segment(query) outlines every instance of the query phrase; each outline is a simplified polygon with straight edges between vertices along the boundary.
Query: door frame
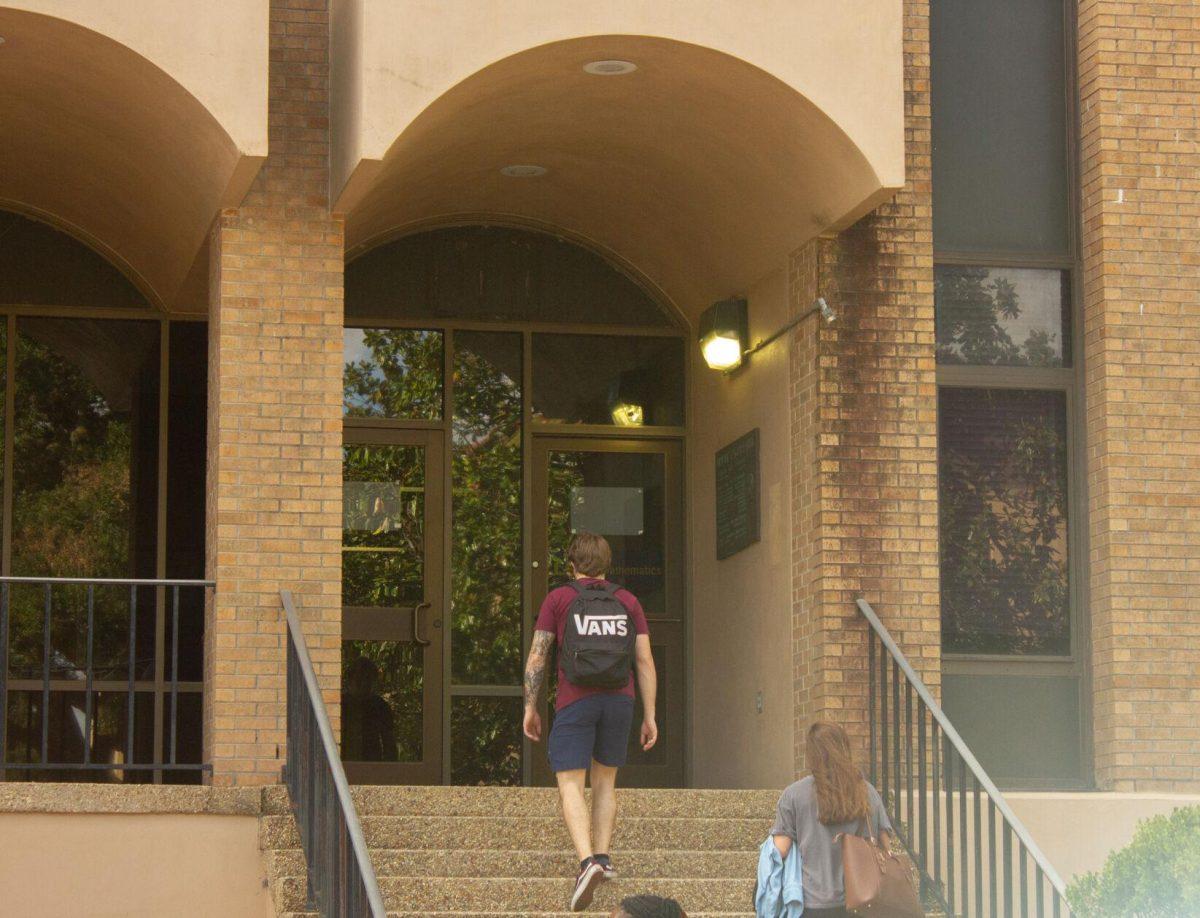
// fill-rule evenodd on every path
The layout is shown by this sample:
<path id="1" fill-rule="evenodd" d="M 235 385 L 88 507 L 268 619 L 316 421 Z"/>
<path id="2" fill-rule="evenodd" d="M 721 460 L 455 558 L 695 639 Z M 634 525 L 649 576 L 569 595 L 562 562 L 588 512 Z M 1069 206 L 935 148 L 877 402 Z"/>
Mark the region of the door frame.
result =
<path id="1" fill-rule="evenodd" d="M 674 649 L 674 659 L 667 657 L 663 662 L 668 694 L 658 699 L 657 717 L 661 735 L 664 722 L 678 737 L 665 763 L 659 766 L 628 765 L 621 773 L 644 787 L 686 787 L 690 762 L 690 720 L 691 629 L 687 566 L 687 506 L 684 475 L 685 443 L 682 437 L 625 436 L 617 432 L 581 435 L 560 431 L 533 431 L 526 463 L 530 472 L 528 505 L 531 529 L 527 567 L 530 600 L 525 607 L 526 645 L 531 639 L 540 603 L 549 590 L 549 531 L 544 521 L 548 504 L 548 459 L 552 451 L 657 454 L 663 456 L 664 518 L 664 566 L 668 616 L 648 617 L 652 638 L 656 633 L 672 635 L 666 647 Z M 546 760 L 546 739 L 536 746 L 523 738 L 527 784 L 549 784 L 554 782 Z M 538 702 L 544 724 L 550 724 L 545 696 Z"/>
<path id="2" fill-rule="evenodd" d="M 377 607 L 342 606 L 341 640 L 392 641 L 415 643 L 418 639 L 429 642 L 423 648 L 422 755 L 420 762 L 343 762 L 349 780 L 354 783 L 377 784 L 441 784 L 446 765 L 443 709 L 445 705 L 446 592 L 447 572 L 445 494 L 445 438 L 442 430 L 344 424 L 343 447 L 367 445 L 422 447 L 425 465 L 423 600 L 418 606 Z"/>

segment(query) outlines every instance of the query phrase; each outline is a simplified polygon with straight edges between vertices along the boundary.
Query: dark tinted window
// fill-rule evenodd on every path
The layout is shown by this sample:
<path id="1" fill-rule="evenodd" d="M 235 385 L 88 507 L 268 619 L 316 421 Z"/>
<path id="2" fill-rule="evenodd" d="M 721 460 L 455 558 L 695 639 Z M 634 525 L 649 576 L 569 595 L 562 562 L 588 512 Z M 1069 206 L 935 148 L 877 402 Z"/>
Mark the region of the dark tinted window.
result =
<path id="1" fill-rule="evenodd" d="M 944 651 L 955 653 L 1067 655 L 1070 651 L 1067 525 L 1067 415 L 1065 394 L 1060 392 L 943 387 L 939 393 L 939 500 L 941 535 L 942 629 Z"/>
<path id="2" fill-rule="evenodd" d="M 498 227 L 461 227 L 425 232 L 382 245 L 353 260 L 346 268 L 346 316 L 355 318 L 392 317 L 650 326 L 671 326 L 669 316 L 638 284 L 595 253 L 548 234 Z"/>
<path id="3" fill-rule="evenodd" d="M 597 335 L 542 335 L 533 336 L 533 412 L 535 420 L 548 422 L 640 426 L 679 426 L 684 423 L 683 340 L 672 337 L 650 337 L 628 338 Z"/>
<path id="4" fill-rule="evenodd" d="M 1071 364 L 1069 272 L 1050 269 L 942 265 L 935 267 L 935 295 L 937 326 L 937 360 L 942 364 L 1062 367 Z"/>
<path id="5" fill-rule="evenodd" d="M 145 299 L 130 280 L 100 255 L 67 234 L 48 225 L 13 213 L 0 211 L 0 303 L 8 304 L 85 307 L 147 307 Z"/>
<path id="6" fill-rule="evenodd" d="M 931 11 L 934 243 L 940 250 L 1022 252 L 1066 255 L 1069 251 L 1066 93 L 1064 55 L 1064 8 L 1061 0 L 934 0 Z"/>
<path id="7" fill-rule="evenodd" d="M 160 324 L 154 322 L 22 317 L 18 321 L 16 384 L 15 389 L 11 566 L 13 574 L 46 577 L 154 577 L 156 566 Z M 95 596 L 95 664 L 98 672 L 125 674 L 128 657 L 128 592 L 101 589 Z M 80 587 L 56 597 L 51 633 L 53 665 L 57 671 L 79 673 L 87 655 L 87 597 Z M 10 610 L 10 669 L 26 675 L 38 672 L 43 650 L 43 597 L 39 591 L 14 593 Z M 155 617 L 145 613 L 138 618 L 136 665 L 140 674 L 153 673 Z"/>

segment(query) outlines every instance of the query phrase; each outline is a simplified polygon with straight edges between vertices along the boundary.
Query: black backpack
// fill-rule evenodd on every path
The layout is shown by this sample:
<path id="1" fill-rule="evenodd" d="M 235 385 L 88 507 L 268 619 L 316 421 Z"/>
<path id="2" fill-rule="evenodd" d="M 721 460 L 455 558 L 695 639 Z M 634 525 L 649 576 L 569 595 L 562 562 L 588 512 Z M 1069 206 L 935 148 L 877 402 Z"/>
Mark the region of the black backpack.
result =
<path id="1" fill-rule="evenodd" d="M 593 688 L 620 689 L 627 685 L 634 664 L 636 643 L 636 632 L 633 621 L 626 608 L 616 596 L 618 586 L 603 581 L 587 584 L 574 580 L 571 584 L 578 593 L 568 609 L 561 651 L 561 664 L 564 677 L 574 685 Z"/>

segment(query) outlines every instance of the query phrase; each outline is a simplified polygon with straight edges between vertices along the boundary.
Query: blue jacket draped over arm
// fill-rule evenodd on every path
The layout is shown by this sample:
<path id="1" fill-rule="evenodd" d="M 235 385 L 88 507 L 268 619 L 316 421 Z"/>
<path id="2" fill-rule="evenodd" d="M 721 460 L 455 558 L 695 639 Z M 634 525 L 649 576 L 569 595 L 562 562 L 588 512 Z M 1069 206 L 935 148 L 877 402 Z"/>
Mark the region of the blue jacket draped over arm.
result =
<path id="1" fill-rule="evenodd" d="M 794 841 L 786 859 L 781 856 L 774 843 L 773 837 L 769 836 L 760 847 L 755 898 L 755 918 L 799 918 L 803 912 L 802 864 L 798 845 Z"/>

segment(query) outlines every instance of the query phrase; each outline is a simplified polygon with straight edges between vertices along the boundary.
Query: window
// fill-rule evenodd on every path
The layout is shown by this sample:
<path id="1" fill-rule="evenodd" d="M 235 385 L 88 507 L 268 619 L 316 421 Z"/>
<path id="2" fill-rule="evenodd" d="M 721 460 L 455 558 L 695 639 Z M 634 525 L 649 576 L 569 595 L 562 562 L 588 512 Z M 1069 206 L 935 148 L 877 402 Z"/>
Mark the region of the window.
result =
<path id="1" fill-rule="evenodd" d="M 970 265 L 939 265 L 935 270 L 935 296 L 937 323 L 937 360 L 939 364 L 1062 367 L 1071 365 L 1070 272 L 1056 269 L 1020 268 L 1000 268 Z"/>
<path id="2" fill-rule="evenodd" d="M 943 648 L 951 653 L 1066 655 L 1070 652 L 1070 624 L 1068 591 L 1066 394 L 1052 391 L 943 387 L 939 394 L 939 507 L 942 542 Z"/>
<path id="3" fill-rule="evenodd" d="M 549 234 L 496 226 L 469 226 L 434 230 L 409 236 L 379 246 L 351 261 L 345 272 L 347 318 L 411 318 L 503 322 L 672 327 L 675 321 L 640 285 L 593 252 Z"/>
<path id="4" fill-rule="evenodd" d="M 682 426 L 684 422 L 684 343 L 679 337 L 626 337 L 587 335 L 542 335 L 533 337 L 533 420 L 548 423 L 641 426 Z"/>
<path id="5" fill-rule="evenodd" d="M 1066 257 L 1070 254 L 1070 234 L 1065 18 L 1063 0 L 935 0 L 931 8 L 931 42 L 934 238 L 937 249 L 964 252 L 1008 252 Z"/>
<path id="6" fill-rule="evenodd" d="M 944 705 L 989 772 L 1012 787 L 1087 786 L 1083 647 L 1077 544 L 1083 502 L 1074 495 L 1073 436 L 1079 374 L 1074 298 L 1079 286 L 1071 119 L 1074 66 L 1070 9 L 1065 0 L 932 0 L 930 17 L 933 223 L 938 397 L 940 557 Z"/>

